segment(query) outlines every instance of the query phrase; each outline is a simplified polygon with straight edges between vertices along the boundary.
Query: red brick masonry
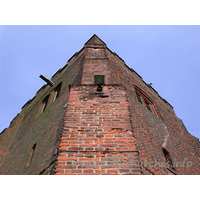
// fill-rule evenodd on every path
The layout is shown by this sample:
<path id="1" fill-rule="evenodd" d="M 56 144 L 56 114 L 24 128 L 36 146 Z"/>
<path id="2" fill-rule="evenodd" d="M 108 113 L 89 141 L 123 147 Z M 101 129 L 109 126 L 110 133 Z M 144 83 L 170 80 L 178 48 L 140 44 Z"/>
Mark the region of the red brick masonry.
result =
<path id="1" fill-rule="evenodd" d="M 103 86 L 103 91 L 101 92 L 108 96 L 103 98 L 101 93 L 97 93 L 97 85 L 81 85 L 79 86 L 71 86 L 69 100 L 67 104 L 66 114 L 64 118 L 64 125 L 56 165 L 55 174 L 125 174 L 140 174 L 141 172 L 140 168 L 135 165 L 132 165 L 133 162 L 139 162 L 139 158 L 137 148 L 136 141 L 133 135 L 128 103 L 126 99 L 126 90 L 120 85 L 107 85 Z"/>

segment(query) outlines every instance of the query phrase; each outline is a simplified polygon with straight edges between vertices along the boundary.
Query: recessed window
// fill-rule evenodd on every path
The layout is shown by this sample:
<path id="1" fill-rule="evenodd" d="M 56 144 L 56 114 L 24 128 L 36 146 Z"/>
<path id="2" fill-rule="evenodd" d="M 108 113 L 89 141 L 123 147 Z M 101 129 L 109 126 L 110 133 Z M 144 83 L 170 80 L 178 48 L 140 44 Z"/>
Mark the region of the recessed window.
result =
<path id="1" fill-rule="evenodd" d="M 175 168 L 174 168 L 172 160 L 170 155 L 168 151 L 164 148 L 162 148 L 164 156 L 165 156 L 165 159 L 170 168 L 171 168 L 175 170 Z"/>
<path id="2" fill-rule="evenodd" d="M 153 113 L 153 111 L 150 104 L 146 101 L 145 102 L 146 106 L 149 111 Z"/>
<path id="3" fill-rule="evenodd" d="M 94 84 L 101 85 L 105 84 L 105 75 L 94 75 Z"/>
<path id="4" fill-rule="evenodd" d="M 49 95 L 46 97 L 45 98 L 42 103 L 43 104 L 42 107 L 41 114 L 46 110 L 49 97 Z"/>
<path id="5" fill-rule="evenodd" d="M 153 108 L 152 110 L 153 104 L 153 103 L 148 100 L 147 97 L 146 97 L 137 91 L 136 90 L 136 94 L 139 102 L 146 107 L 149 111 L 153 113 Z"/>
<path id="6" fill-rule="evenodd" d="M 138 101 L 142 104 L 144 104 L 143 101 L 142 96 L 140 96 L 137 94 Z"/>
<path id="7" fill-rule="evenodd" d="M 32 147 L 28 157 L 26 165 L 29 166 L 33 158 L 34 153 L 36 146 L 36 142 Z"/>
<path id="8" fill-rule="evenodd" d="M 156 111 L 154 102 L 153 101 L 146 93 L 136 86 L 135 85 L 135 89 L 138 101 L 151 112 L 157 116 L 159 119 L 159 117 Z"/>
<path id="9" fill-rule="evenodd" d="M 55 93 L 53 101 L 54 101 L 59 97 L 62 83 L 60 83 L 55 89 Z"/>

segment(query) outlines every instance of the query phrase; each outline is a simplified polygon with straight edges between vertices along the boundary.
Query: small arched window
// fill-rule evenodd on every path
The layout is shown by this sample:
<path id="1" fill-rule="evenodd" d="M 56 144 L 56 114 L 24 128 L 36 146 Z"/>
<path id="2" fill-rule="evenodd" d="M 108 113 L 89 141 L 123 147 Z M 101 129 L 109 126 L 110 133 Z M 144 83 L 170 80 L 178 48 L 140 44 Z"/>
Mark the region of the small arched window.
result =
<path id="1" fill-rule="evenodd" d="M 156 107 L 154 102 L 145 92 L 135 85 L 134 88 L 135 86 L 135 91 L 139 102 L 152 113 L 158 117 L 159 118 L 160 118 L 156 110 Z"/>

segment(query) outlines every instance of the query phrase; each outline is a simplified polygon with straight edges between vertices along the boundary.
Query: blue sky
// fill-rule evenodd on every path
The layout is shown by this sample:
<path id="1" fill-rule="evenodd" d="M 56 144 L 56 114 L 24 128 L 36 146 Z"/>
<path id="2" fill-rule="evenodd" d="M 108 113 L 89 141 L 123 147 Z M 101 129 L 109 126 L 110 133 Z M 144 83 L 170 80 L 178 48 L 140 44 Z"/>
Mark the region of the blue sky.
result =
<path id="1" fill-rule="evenodd" d="M 85 42 L 95 33 L 107 44 L 108 48 L 117 53 L 126 63 L 129 67 L 134 69 L 143 79 L 147 83 L 153 83 L 153 88 L 172 105 L 177 116 L 182 119 L 186 127 L 190 133 L 200 139 L 200 106 L 199 102 L 200 96 L 199 88 L 200 84 L 200 26 L 124 26 L 112 26 L 108 25 L 104 26 L 60 26 L 0 26 L 0 87 L 1 91 L 0 106 L 1 113 L 0 128 L 0 132 L 5 128 L 9 126 L 10 121 L 21 111 L 21 107 L 30 99 L 34 97 L 35 94 L 44 83 L 38 76 L 42 74 L 50 78 L 56 71 L 64 66 L 72 55 L 83 47 Z"/>

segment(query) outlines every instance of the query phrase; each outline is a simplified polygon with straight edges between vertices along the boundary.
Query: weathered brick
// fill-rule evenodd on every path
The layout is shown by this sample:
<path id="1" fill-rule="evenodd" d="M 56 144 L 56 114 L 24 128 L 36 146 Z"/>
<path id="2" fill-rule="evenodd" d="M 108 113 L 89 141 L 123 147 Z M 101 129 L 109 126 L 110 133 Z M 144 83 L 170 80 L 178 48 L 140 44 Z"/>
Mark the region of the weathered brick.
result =
<path id="1" fill-rule="evenodd" d="M 74 174 L 78 173 L 82 173 L 82 170 L 80 169 L 73 169 L 72 168 L 71 173 L 76 173 Z"/>
<path id="2" fill-rule="evenodd" d="M 54 171 L 55 173 L 58 172 L 64 173 L 64 169 L 55 169 Z"/>
<path id="3" fill-rule="evenodd" d="M 84 168 L 83 173 L 92 173 L 93 175 L 94 170 L 92 169 L 85 169 Z"/>
<path id="4" fill-rule="evenodd" d="M 109 173 L 112 173 L 117 174 L 118 173 L 118 169 L 107 169 L 108 174 Z"/>
<path id="5" fill-rule="evenodd" d="M 77 53 L 70 59 L 65 67 L 60 70 L 52 77 L 52 81 L 55 83 L 52 87 L 45 85 L 37 92 L 35 97 L 24 105 L 21 112 L 11 123 L 10 127 L 4 130 L 1 135 L 0 142 L 0 174 L 36 174 L 49 173 L 48 170 L 53 170 L 56 155 L 57 159 L 55 167 L 55 174 L 82 174 L 82 169 L 86 170 L 83 174 L 177 174 L 200 174 L 198 161 L 200 145 L 198 139 L 189 134 L 181 120 L 176 117 L 172 107 L 167 101 L 162 99 L 158 94 L 150 85 L 146 84 L 136 72 L 127 66 L 123 60 L 117 55 L 109 50 L 106 46 L 97 36 L 93 36 L 85 45 L 83 49 Z M 141 166 L 139 167 L 133 166 L 131 162 L 137 161 L 141 164 L 145 162 L 151 162 L 155 159 L 161 162 L 165 162 L 166 160 L 162 147 L 167 136 L 169 134 L 165 147 L 173 159 L 183 161 L 184 157 L 188 157 L 192 162 L 192 167 L 176 167 L 176 170 L 161 167 Z M 108 96 L 103 96 L 97 93 L 97 85 L 94 85 L 94 75 L 105 75 L 105 83 L 102 87 L 102 92 Z M 91 169 L 86 165 L 81 166 L 78 162 L 89 162 L 90 160 L 98 164 Z M 62 82 L 62 86 L 60 92 L 59 97 L 55 101 L 56 86 Z M 41 114 L 43 100 L 49 95 L 47 106 L 45 111 Z M 137 94 L 145 99 L 143 106 L 138 100 Z M 94 158 L 84 160 L 86 154 L 94 154 Z M 146 101 L 152 106 L 152 113 L 148 108 Z M 119 161 L 124 161 L 124 165 L 121 163 L 115 164 Z M 38 141 L 34 152 L 33 146 Z M 58 147 L 58 154 L 53 154 Z M 27 156 L 32 159 L 26 160 Z"/>

